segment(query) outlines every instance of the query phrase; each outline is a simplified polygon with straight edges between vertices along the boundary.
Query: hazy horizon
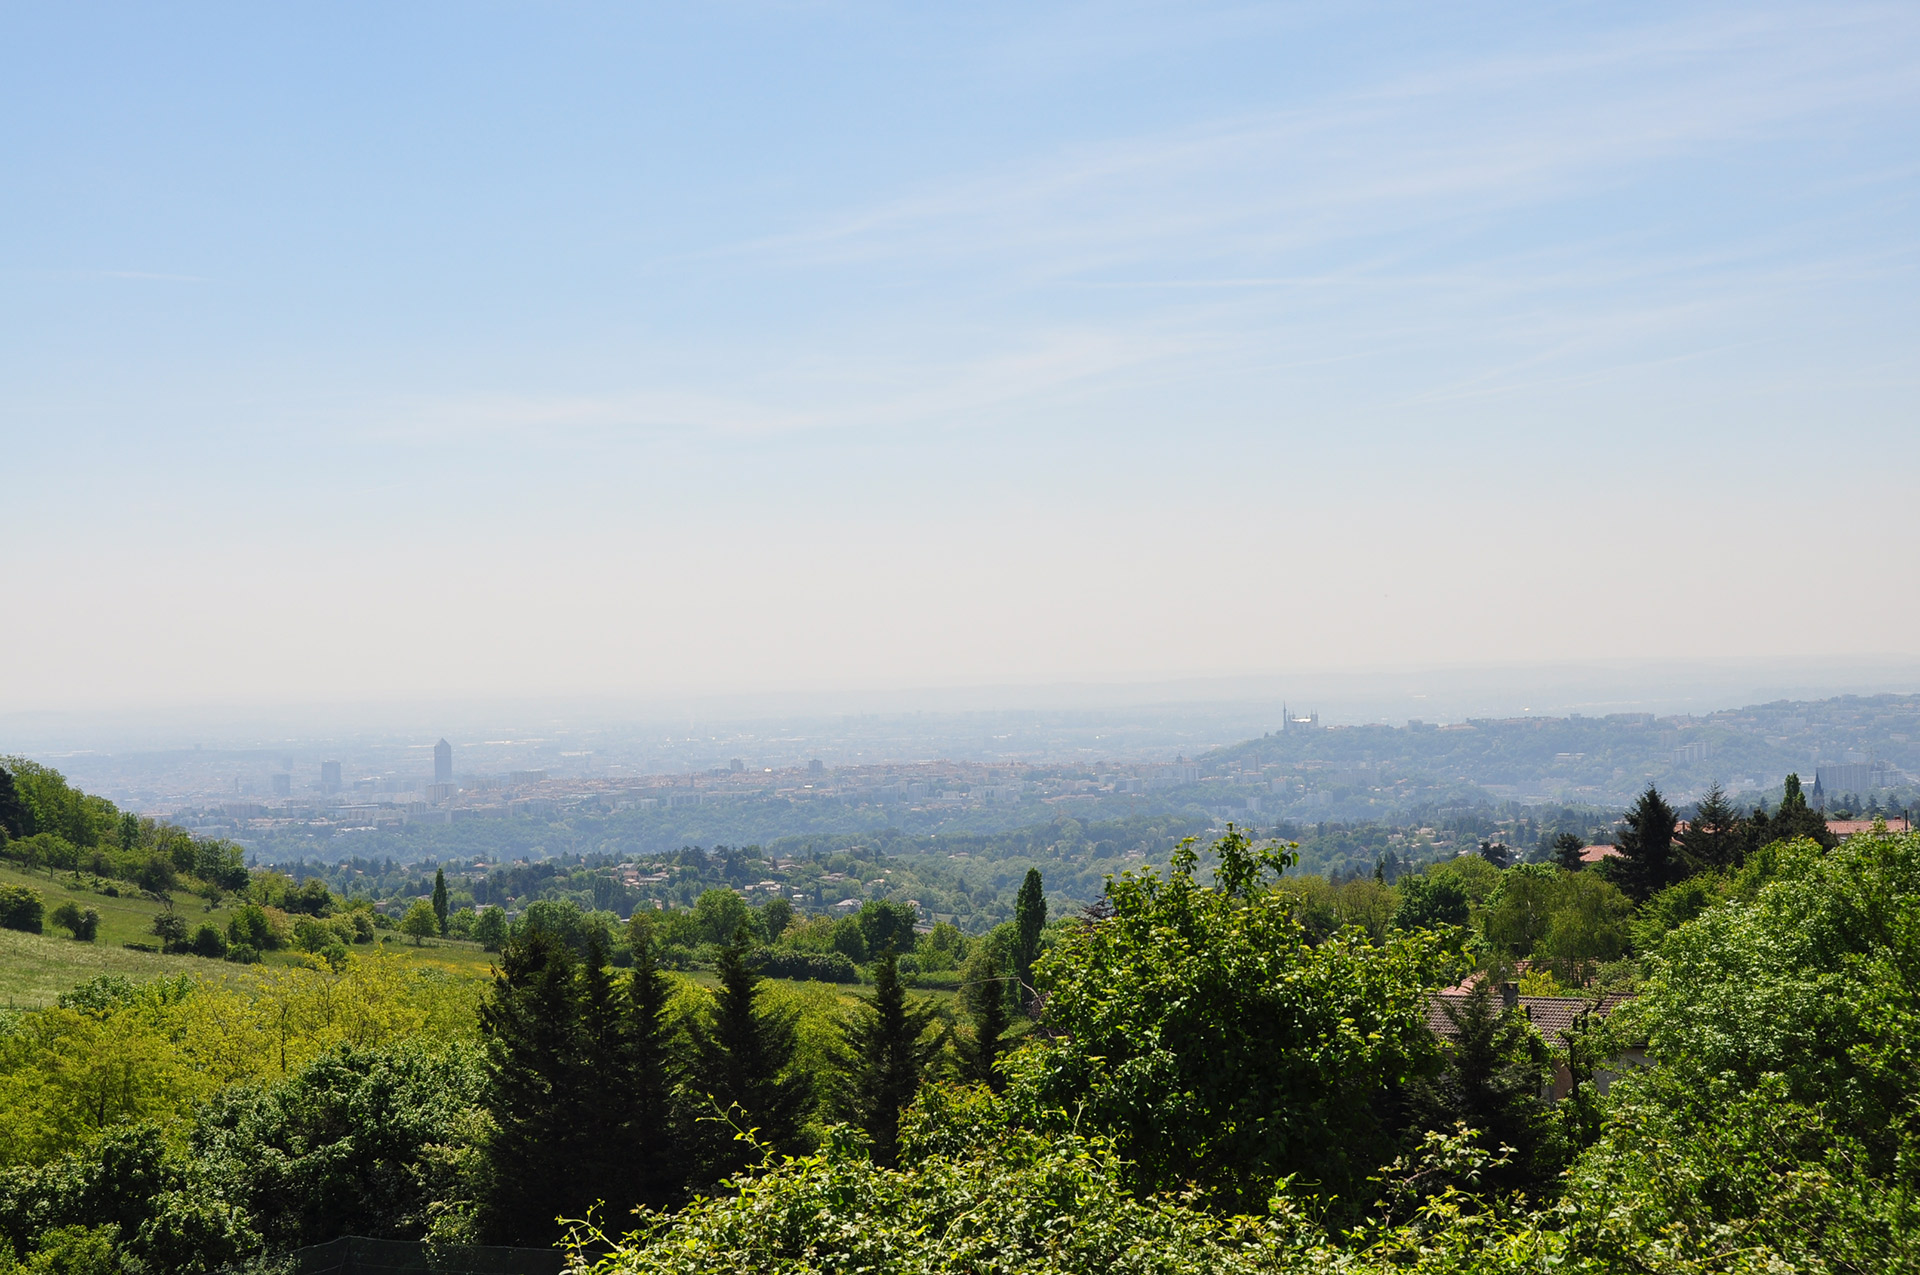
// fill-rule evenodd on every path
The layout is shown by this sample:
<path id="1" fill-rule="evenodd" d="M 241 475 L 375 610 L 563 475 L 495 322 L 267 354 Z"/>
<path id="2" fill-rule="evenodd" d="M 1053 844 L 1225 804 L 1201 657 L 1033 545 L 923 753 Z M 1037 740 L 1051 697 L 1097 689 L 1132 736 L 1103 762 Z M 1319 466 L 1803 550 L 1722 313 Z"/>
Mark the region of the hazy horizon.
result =
<path id="1" fill-rule="evenodd" d="M 293 706 L 677 705 L 776 715 L 788 704 L 1096 702 L 1115 695 L 1315 694 L 1404 716 L 1420 669 L 1510 670 L 1460 701 L 1525 699 L 1545 668 L 1670 666 L 1698 671 L 1697 687 L 1608 673 L 1584 693 L 1685 701 L 1759 680 L 1726 667 L 1876 667 L 1886 690 L 1920 659 L 1920 603 L 1897 566 L 1920 550 L 1904 469 L 1917 395 L 1920 10 L 1857 4 L 1463 6 L 983 5 L 955 11 L 740 3 L 669 12 L 588 5 L 13 8 L 0 17 L 0 104 L 11 124 L 0 192 L 0 448 L 10 540 L 0 654 L 0 724 L 34 714 L 268 714 Z"/>

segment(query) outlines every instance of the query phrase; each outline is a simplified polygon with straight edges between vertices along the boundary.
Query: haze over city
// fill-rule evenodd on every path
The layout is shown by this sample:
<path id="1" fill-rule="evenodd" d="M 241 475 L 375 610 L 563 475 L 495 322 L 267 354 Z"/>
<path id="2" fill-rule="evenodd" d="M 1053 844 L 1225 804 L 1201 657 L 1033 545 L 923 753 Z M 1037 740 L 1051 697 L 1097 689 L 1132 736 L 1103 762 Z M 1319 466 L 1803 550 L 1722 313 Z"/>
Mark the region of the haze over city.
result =
<path id="1" fill-rule="evenodd" d="M 1916 16 L 1911 7 L 1833 4 L 1464 6 L 976 6 L 947 11 L 739 4 L 674 11 L 588 6 L 11 9 L 0 19 L 0 103 L 10 124 L 0 179 L 0 402 L 13 622 L 0 627 L 0 708 L 17 713 L 623 701 L 799 695 L 937 708 L 955 688 L 1015 688 L 980 707 L 1016 706 L 1037 687 L 1257 679 L 1277 699 L 1291 678 L 1644 663 L 1758 662 L 1801 687 L 1859 686 L 1832 658 L 1911 666 L 1920 605 L 1903 572 L 1920 541 L 1903 489 L 1914 420 Z"/>

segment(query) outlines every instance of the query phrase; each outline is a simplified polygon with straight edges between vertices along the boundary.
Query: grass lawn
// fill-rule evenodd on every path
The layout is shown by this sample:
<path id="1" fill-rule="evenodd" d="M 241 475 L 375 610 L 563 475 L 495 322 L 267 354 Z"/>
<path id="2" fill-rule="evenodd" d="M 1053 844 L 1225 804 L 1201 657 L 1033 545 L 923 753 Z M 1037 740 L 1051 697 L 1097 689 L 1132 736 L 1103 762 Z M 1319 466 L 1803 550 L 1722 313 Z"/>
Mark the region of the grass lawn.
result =
<path id="1" fill-rule="evenodd" d="M 139 981 L 188 973 L 199 977 L 226 978 L 241 968 L 236 965 L 189 956 L 164 956 L 99 943 L 87 944 L 51 934 L 36 935 L 0 929 L 0 1004 L 12 1008 L 34 1008 L 52 1004 L 59 994 L 97 975 L 112 974 Z"/>

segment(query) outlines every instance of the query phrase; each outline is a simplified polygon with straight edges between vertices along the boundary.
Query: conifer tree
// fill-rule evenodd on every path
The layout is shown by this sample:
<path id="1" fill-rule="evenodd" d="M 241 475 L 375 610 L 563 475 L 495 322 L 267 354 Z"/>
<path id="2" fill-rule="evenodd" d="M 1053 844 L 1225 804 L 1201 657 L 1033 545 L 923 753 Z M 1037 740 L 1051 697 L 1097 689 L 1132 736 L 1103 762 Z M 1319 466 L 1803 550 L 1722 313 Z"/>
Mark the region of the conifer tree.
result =
<path id="1" fill-rule="evenodd" d="M 1023 1007 L 1027 1004 L 1033 985 L 1033 966 L 1039 954 L 1039 940 L 1045 925 L 1047 908 L 1041 874 L 1038 868 L 1029 868 L 1015 901 L 1015 920 L 1017 940 L 1015 972 L 1018 978 L 1020 1001 Z"/>
<path id="2" fill-rule="evenodd" d="M 1695 814 L 1679 837 L 1681 853 L 1688 867 L 1695 871 L 1709 871 L 1739 866 L 1744 857 L 1750 830 L 1728 799 L 1721 785 L 1715 780 L 1697 805 Z"/>
<path id="3" fill-rule="evenodd" d="M 1677 817 L 1655 785 L 1650 784 L 1625 816 L 1625 826 L 1618 839 L 1619 856 L 1608 861 L 1608 873 L 1616 884 L 1635 901 L 1643 901 L 1679 878 L 1685 868 L 1674 857 L 1673 848 Z"/>
<path id="4" fill-rule="evenodd" d="M 1425 1107 L 1426 1122 L 1443 1126 L 1457 1120 L 1478 1131 L 1485 1148 L 1509 1148 L 1512 1163 L 1489 1174 L 1502 1187 L 1538 1188 L 1560 1169 L 1566 1150 L 1544 1091 L 1551 1076 L 1549 1055 L 1543 1041 L 1529 1027 L 1525 1015 L 1495 999 L 1492 981 L 1483 977 L 1465 999 L 1445 1003 L 1443 1009 L 1454 1030 L 1445 1052 L 1445 1064 L 1439 1076 L 1415 1086 L 1415 1107 Z"/>
<path id="5" fill-rule="evenodd" d="M 995 1093 L 1003 1091 L 1005 1080 L 993 1067 L 1004 1048 L 1003 1040 L 1008 1026 L 1006 983 L 1004 973 L 990 945 L 982 942 L 963 971 L 963 1000 L 972 1024 L 971 1036 L 961 1042 L 964 1076 L 970 1081 L 987 1084 Z"/>
<path id="6" fill-rule="evenodd" d="M 1571 872 L 1583 870 L 1585 863 L 1582 854 L 1585 848 L 1584 838 L 1570 832 L 1562 832 L 1554 839 L 1552 861 L 1565 871 Z"/>
<path id="7" fill-rule="evenodd" d="M 633 968 L 626 988 L 623 1082 L 627 1096 L 624 1107 L 627 1125 L 625 1140 L 631 1158 L 627 1166 L 628 1192 L 635 1202 L 660 1210 L 678 1202 L 688 1168 L 676 1110 L 672 1043 L 665 1014 L 670 987 L 658 969 L 651 930 L 634 927 Z"/>
<path id="8" fill-rule="evenodd" d="M 17 790 L 12 776 L 4 767 L 0 767 L 0 843 L 9 838 L 21 838 L 30 834 L 32 821 L 31 817 Z"/>
<path id="9" fill-rule="evenodd" d="M 840 1114 L 865 1131 L 871 1140 L 874 1163 L 892 1168 L 897 1160 L 899 1117 L 917 1093 L 923 1071 L 944 1045 L 944 1034 L 931 1031 L 938 1012 L 929 1003 L 910 1004 L 898 976 L 897 957 L 890 952 L 874 963 L 875 990 L 844 1031 L 848 1052 L 847 1072 L 839 1099 Z"/>
<path id="10" fill-rule="evenodd" d="M 437 867 L 434 887 L 432 895 L 432 907 L 441 936 L 445 937 L 448 931 L 449 909 L 448 893 L 443 869 Z"/>
<path id="11" fill-rule="evenodd" d="M 581 1216 L 594 1154 L 591 1138 L 598 1119 L 581 1041 L 581 998 L 575 958 L 563 939 L 538 926 L 525 926 L 507 941 L 490 993 L 480 1007 L 479 1021 L 490 1064 L 486 1103 L 495 1126 L 486 1151 L 490 1178 L 482 1229 L 489 1242 L 546 1246 L 559 1236 L 558 1216 Z"/>
<path id="12" fill-rule="evenodd" d="M 756 1131 L 755 1138 L 779 1151 L 799 1150 L 802 1128 L 813 1098 L 810 1076 L 792 1067 L 797 1048 L 796 1013 L 760 1009 L 758 1003 L 761 979 L 747 965 L 753 931 L 742 923 L 732 942 L 718 952 L 717 969 L 721 982 L 712 1024 L 697 1023 L 691 1028 L 695 1073 L 690 1084 L 719 1110 L 700 1113 L 704 1118 L 727 1114 Z M 746 1164 L 751 1154 L 724 1123 L 708 1119 L 699 1126 L 706 1179 L 716 1180 Z"/>
<path id="13" fill-rule="evenodd" d="M 1772 817 L 1768 817 L 1763 808 L 1757 811 L 1752 820 L 1754 846 L 1763 846 L 1778 841 L 1800 838 L 1811 838 L 1830 850 L 1838 840 L 1829 832 L 1824 815 L 1810 807 L 1797 773 L 1786 776 L 1782 801 Z"/>

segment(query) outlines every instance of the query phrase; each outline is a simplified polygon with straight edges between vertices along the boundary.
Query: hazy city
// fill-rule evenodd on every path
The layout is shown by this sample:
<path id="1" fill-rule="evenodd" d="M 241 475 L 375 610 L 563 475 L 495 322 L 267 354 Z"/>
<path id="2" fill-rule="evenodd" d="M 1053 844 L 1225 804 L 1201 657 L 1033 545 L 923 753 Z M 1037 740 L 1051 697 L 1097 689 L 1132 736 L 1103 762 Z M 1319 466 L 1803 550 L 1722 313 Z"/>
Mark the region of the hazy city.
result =
<path id="1" fill-rule="evenodd" d="M 1920 411 L 1920 9 L 1859 3 L 1490 4 L 452 5 L 17 5 L 0 10 L 0 516 L 0 1275 L 835 1275 L 846 1271 L 1101 1275 L 1833 1275 L 1920 1271 L 1920 522 L 1906 488 Z"/>

